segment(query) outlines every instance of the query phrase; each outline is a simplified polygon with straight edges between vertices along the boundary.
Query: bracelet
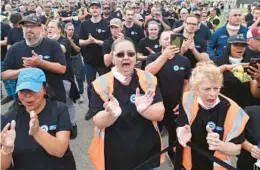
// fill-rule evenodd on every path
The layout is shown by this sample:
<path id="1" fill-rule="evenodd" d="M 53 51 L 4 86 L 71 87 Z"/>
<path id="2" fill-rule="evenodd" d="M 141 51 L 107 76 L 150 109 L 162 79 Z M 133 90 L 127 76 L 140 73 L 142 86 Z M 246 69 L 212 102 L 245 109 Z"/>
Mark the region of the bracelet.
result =
<path id="1" fill-rule="evenodd" d="M 11 151 L 10 152 L 6 152 L 4 151 L 4 147 L 2 145 L 2 150 L 1 150 L 4 156 L 5 155 L 9 155 L 13 153 L 14 149 L 14 145 L 13 144 Z"/>

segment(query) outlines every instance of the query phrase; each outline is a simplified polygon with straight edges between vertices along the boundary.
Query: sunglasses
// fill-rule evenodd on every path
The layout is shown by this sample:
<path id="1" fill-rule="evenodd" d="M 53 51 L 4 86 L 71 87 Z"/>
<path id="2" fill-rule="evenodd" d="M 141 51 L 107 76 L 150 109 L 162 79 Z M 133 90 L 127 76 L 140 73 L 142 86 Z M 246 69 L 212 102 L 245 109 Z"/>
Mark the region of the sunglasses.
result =
<path id="1" fill-rule="evenodd" d="M 186 22 L 187 25 L 197 26 L 199 24 L 195 23 Z"/>
<path id="2" fill-rule="evenodd" d="M 121 58 L 125 57 L 126 54 L 128 57 L 133 57 L 137 54 L 133 51 L 128 51 L 124 52 L 126 51 L 122 51 L 117 53 L 116 52 L 116 56 L 119 58 Z"/>
<path id="3" fill-rule="evenodd" d="M 111 8 L 108 7 L 104 7 L 105 10 L 109 10 Z"/>

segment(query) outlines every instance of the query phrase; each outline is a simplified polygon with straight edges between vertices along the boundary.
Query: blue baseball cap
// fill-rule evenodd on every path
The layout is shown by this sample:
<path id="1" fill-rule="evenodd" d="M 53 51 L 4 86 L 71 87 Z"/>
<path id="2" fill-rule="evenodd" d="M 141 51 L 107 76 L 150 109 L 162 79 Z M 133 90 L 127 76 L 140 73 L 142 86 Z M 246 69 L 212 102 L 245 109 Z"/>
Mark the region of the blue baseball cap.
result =
<path id="1" fill-rule="evenodd" d="M 24 68 L 20 73 L 18 77 L 16 89 L 16 93 L 21 90 L 26 90 L 24 89 L 30 90 L 34 92 L 39 92 L 43 84 L 43 82 L 46 82 L 46 78 L 44 73 L 41 69 L 37 68 Z"/>

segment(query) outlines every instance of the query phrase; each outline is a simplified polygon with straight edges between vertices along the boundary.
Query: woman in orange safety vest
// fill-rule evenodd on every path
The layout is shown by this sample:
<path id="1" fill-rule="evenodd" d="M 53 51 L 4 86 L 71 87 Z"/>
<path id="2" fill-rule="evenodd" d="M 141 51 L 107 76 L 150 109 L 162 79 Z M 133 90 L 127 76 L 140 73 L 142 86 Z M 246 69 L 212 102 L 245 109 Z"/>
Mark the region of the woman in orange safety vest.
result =
<path id="1" fill-rule="evenodd" d="M 190 83 L 191 91 L 184 93 L 182 102 L 179 109 L 179 115 L 177 119 L 177 135 L 179 143 L 184 147 L 182 162 L 184 170 L 225 170 L 225 168 L 215 163 L 211 162 L 208 158 L 204 157 L 186 145 L 188 141 L 196 145 L 202 149 L 210 153 L 216 157 L 229 164 L 231 164 L 231 156 L 235 156 L 239 154 L 241 149 L 241 145 L 245 140 L 244 133 L 244 129 L 248 119 L 248 115 L 232 100 L 220 94 L 220 90 L 223 82 L 223 76 L 219 68 L 210 61 L 198 63 L 192 72 L 192 75 L 190 79 Z"/>
<path id="2" fill-rule="evenodd" d="M 161 121 L 165 110 L 163 105 L 161 96 L 157 86 L 157 79 L 149 73 L 138 69 L 134 69 L 136 62 L 136 52 L 133 43 L 128 40 L 120 39 L 115 41 L 111 49 L 112 55 L 112 61 L 115 66 L 110 72 L 98 78 L 92 83 L 93 87 L 90 102 L 89 114 L 94 115 L 93 120 L 95 125 L 94 136 L 91 144 L 89 150 L 90 159 L 93 165 L 95 170 L 131 170 L 151 157 L 162 149 L 161 138 L 156 121 Z M 147 170 L 160 166 L 160 158 L 158 157 L 144 164 L 141 169 Z M 161 163 L 165 160 L 162 154 Z"/>

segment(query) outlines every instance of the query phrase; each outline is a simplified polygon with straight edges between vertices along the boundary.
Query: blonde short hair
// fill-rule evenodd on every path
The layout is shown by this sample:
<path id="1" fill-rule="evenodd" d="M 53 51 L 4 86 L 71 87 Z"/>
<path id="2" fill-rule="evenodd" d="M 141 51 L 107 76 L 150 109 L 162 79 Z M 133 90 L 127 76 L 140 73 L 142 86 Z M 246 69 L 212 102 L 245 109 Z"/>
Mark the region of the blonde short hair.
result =
<path id="1" fill-rule="evenodd" d="M 223 75 L 219 68 L 211 61 L 203 61 L 198 63 L 197 63 L 196 67 L 192 70 L 192 74 L 189 81 L 190 83 L 190 88 L 194 90 L 199 84 L 205 80 L 209 80 L 215 82 L 221 86 L 222 86 L 223 80 Z"/>

